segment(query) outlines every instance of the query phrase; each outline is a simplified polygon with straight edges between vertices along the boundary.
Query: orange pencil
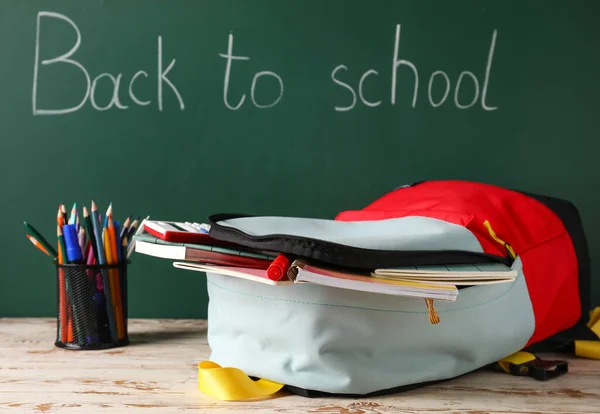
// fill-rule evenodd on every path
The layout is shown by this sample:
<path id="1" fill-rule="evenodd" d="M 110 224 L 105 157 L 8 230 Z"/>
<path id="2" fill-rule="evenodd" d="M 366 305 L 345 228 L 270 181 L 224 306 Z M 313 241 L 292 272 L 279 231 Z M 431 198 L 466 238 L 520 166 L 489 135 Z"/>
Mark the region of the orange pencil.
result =
<path id="1" fill-rule="evenodd" d="M 67 342 L 72 343 L 73 341 L 73 335 L 72 318 L 72 314 L 73 313 L 69 312 L 68 326 L 67 330 L 68 328 L 67 334 L 68 332 L 67 338 Z"/>
<path id="2" fill-rule="evenodd" d="M 121 289 L 118 270 L 112 270 L 112 276 L 111 285 L 113 288 L 113 305 L 115 308 L 115 316 L 117 328 L 117 334 L 119 339 L 123 339 L 124 335 L 124 324 L 123 319 Z M 108 236 L 110 247 L 111 264 L 118 264 L 118 255 L 116 241 L 116 234 L 114 224 L 112 217 L 112 203 L 107 211 L 108 223 Z"/>
<path id="3" fill-rule="evenodd" d="M 60 341 L 65 342 L 70 342 L 68 338 L 68 326 L 69 322 L 68 317 L 68 310 L 66 288 L 66 282 L 64 270 L 65 269 L 59 268 L 59 322 Z M 63 253 L 62 247 L 60 241 L 58 241 L 58 259 L 58 264 L 64 264 Z"/>
<path id="4" fill-rule="evenodd" d="M 118 262 L 118 257 L 116 237 L 116 233 L 113 220 L 112 217 L 112 213 L 108 218 L 108 229 L 110 238 L 111 248 L 111 253 L 113 261 L 112 264 L 117 264 Z"/>
<path id="5" fill-rule="evenodd" d="M 122 339 L 124 336 L 124 330 L 122 318 L 121 304 L 120 285 L 118 275 L 114 269 L 109 269 L 109 280 L 112 299 L 112 305 L 115 317 L 115 321 L 118 339 Z M 109 228 L 104 228 L 103 235 L 106 259 L 107 264 L 116 264 L 116 256 L 113 256 L 114 249 L 112 239 Z M 112 223 L 112 217 L 108 216 L 108 220 Z M 113 234 L 114 232 L 114 226 L 113 228 Z"/>
<path id="6" fill-rule="evenodd" d="M 27 238 L 31 241 L 33 245 L 39 249 L 47 255 L 50 256 L 50 254 L 36 238 L 30 235 L 26 235 Z"/>
<path id="7" fill-rule="evenodd" d="M 64 224 L 64 218 L 62 212 L 61 206 L 60 204 L 58 208 L 57 219 L 57 224 L 62 227 Z"/>

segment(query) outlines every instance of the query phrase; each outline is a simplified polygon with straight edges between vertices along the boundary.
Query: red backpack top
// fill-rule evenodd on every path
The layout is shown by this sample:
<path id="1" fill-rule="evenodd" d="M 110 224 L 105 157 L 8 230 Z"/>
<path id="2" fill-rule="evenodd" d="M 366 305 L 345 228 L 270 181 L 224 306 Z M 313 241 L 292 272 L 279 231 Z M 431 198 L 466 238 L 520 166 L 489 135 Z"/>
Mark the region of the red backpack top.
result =
<path id="1" fill-rule="evenodd" d="M 589 312 L 590 262 L 586 240 L 579 214 L 574 205 L 566 200 L 515 191 L 491 185 L 464 181 L 427 181 L 400 187 L 376 200 L 362 210 L 344 211 L 337 216 L 335 220 L 348 221 L 377 220 L 410 216 L 423 216 L 448 222 L 465 227 L 473 233 L 480 243 L 485 253 L 507 256 L 518 256 L 522 259 L 524 273 L 535 317 L 535 332 L 529 340 L 528 346 L 550 338 L 562 345 L 590 335 L 585 326 Z"/>

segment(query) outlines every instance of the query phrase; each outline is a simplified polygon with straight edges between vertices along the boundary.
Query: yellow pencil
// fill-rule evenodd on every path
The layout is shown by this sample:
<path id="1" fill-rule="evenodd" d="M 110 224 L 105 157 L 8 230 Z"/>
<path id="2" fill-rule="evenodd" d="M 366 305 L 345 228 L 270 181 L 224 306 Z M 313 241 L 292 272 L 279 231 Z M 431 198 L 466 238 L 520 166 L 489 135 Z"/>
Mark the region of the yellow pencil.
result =
<path id="1" fill-rule="evenodd" d="M 112 251 L 111 242 L 108 229 L 104 228 L 102 233 L 104 249 L 105 253 L 106 260 L 106 264 L 113 264 L 112 257 Z"/>

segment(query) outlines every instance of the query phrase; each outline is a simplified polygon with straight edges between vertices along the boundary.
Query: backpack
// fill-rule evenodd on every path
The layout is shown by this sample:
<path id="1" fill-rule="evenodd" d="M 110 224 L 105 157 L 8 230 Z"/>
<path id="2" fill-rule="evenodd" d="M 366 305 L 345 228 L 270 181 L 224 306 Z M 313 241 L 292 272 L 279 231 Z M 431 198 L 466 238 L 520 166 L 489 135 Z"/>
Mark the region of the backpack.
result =
<path id="1" fill-rule="evenodd" d="M 281 389 L 306 397 L 327 396 L 366 397 L 393 393 L 453 378 L 485 367 L 494 367 L 516 375 L 528 375 L 544 380 L 568 371 L 565 361 L 541 361 L 531 353 L 549 350 L 574 352 L 581 356 L 599 358 L 600 308 L 590 315 L 590 259 L 581 219 L 574 205 L 565 200 L 473 182 L 440 180 L 408 184 L 387 193 L 362 209 L 342 211 L 334 220 L 307 218 L 220 214 L 209 217 L 211 238 L 262 251 L 279 252 L 331 265 L 365 270 L 383 266 L 500 262 L 518 272 L 513 283 L 471 286 L 460 289 L 456 302 L 436 302 L 434 310 L 441 322 L 430 324 L 432 309 L 417 298 L 363 292 L 311 284 L 297 284 L 276 287 L 214 273 L 206 273 L 209 299 L 207 340 L 211 349 L 210 360 L 199 363 L 198 388 L 217 399 L 232 400 L 273 394 Z"/>

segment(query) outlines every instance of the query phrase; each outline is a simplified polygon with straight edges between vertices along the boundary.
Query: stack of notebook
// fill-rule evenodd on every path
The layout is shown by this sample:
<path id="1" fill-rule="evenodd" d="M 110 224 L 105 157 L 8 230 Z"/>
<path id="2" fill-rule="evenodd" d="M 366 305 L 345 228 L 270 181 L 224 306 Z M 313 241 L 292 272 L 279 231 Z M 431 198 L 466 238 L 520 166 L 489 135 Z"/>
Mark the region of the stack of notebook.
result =
<path id="1" fill-rule="evenodd" d="M 459 287 L 488 284 L 507 283 L 515 280 L 516 271 L 501 263 L 474 264 L 373 269 L 369 272 L 357 273 L 349 270 L 314 264 L 302 257 L 286 257 L 277 252 L 256 251 L 206 238 L 202 243 L 195 244 L 166 241 L 147 233 L 134 236 L 136 253 L 174 260 L 174 266 L 180 269 L 216 273 L 276 286 L 293 285 L 303 283 L 310 283 L 344 289 L 392 295 L 449 301 L 455 301 L 459 293 Z"/>

